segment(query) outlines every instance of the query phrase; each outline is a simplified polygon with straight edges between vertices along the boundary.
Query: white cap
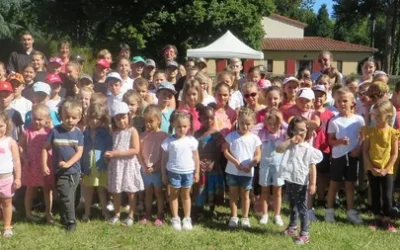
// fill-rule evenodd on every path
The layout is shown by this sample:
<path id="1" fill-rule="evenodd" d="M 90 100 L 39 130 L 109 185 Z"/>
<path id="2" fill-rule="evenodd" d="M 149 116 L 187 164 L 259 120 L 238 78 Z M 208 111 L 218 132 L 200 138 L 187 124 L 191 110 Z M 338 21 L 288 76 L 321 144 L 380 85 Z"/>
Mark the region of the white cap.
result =
<path id="1" fill-rule="evenodd" d="M 303 98 L 307 99 L 311 101 L 311 100 L 315 99 L 315 96 L 313 90 L 309 88 L 301 88 L 297 91 L 296 96 L 296 98 Z"/>
<path id="2" fill-rule="evenodd" d="M 123 81 L 119 73 L 117 72 L 111 72 L 108 74 L 107 75 L 106 81 L 111 78 L 113 78 L 117 79 L 122 82 Z"/>
<path id="3" fill-rule="evenodd" d="M 124 102 L 118 101 L 114 103 L 113 104 L 111 108 L 111 112 L 110 112 L 112 117 L 114 117 L 120 114 L 128 114 L 129 112 L 129 108 L 127 104 Z"/>
<path id="4" fill-rule="evenodd" d="M 283 86 L 284 85 L 289 82 L 293 81 L 300 85 L 300 81 L 296 78 L 292 76 L 291 77 L 285 78 L 283 82 Z"/>
<path id="5" fill-rule="evenodd" d="M 324 85 L 316 85 L 312 87 L 313 92 L 314 91 L 318 91 L 323 92 L 326 94 L 327 92 Z"/>
<path id="6" fill-rule="evenodd" d="M 43 92 L 47 94 L 48 95 L 50 95 L 51 91 L 51 86 L 50 88 L 49 84 L 42 82 L 39 81 L 39 82 L 34 83 L 33 87 L 33 91 L 36 92 Z"/>

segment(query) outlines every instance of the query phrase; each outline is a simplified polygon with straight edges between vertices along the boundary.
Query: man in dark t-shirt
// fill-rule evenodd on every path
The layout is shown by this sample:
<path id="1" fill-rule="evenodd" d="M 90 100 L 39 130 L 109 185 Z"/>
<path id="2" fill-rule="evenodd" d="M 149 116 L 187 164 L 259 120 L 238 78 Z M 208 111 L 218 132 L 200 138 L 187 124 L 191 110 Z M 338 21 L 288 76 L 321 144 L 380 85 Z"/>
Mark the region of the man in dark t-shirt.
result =
<path id="1" fill-rule="evenodd" d="M 7 67 L 8 72 L 12 73 L 10 72 L 22 73 L 23 69 L 27 64 L 31 63 L 32 59 L 31 55 L 34 50 L 33 47 L 34 40 L 32 34 L 28 32 L 23 32 L 20 38 L 21 40 L 22 47 L 17 51 L 12 52 L 9 58 L 9 59 Z"/>

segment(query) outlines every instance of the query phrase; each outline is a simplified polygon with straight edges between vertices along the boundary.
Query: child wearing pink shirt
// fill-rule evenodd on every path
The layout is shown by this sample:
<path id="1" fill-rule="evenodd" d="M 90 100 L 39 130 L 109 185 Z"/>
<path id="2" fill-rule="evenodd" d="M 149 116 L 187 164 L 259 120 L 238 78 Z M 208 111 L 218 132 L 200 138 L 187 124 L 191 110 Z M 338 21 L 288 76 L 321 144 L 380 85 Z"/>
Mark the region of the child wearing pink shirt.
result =
<path id="1" fill-rule="evenodd" d="M 233 129 L 237 118 L 237 112 L 229 106 L 230 92 L 230 88 L 228 84 L 224 83 L 219 83 L 215 89 L 215 98 L 216 102 L 215 115 L 215 120 L 216 127 L 220 132 L 224 136 L 228 135 Z"/>
<path id="2" fill-rule="evenodd" d="M 199 119 L 198 105 L 202 105 L 203 96 L 203 92 L 200 83 L 196 80 L 190 80 L 185 83 L 185 85 L 183 89 L 183 104 L 180 108 L 179 106 L 179 111 L 182 111 L 191 114 L 192 118 L 192 126 L 194 126 L 190 129 L 194 132 L 201 128 L 201 123 Z"/>

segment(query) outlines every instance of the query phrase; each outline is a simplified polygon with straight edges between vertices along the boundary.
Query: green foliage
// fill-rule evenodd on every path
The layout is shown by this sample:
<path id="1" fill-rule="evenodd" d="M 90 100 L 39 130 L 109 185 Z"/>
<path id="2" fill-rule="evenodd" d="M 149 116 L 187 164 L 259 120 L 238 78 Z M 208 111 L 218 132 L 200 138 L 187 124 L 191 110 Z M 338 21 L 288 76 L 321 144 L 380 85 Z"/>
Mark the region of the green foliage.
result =
<path id="1" fill-rule="evenodd" d="M 318 12 L 318 14 L 314 20 L 314 21 L 311 26 L 313 30 L 315 35 L 321 37 L 332 38 L 333 36 L 333 26 L 332 22 L 329 17 L 329 15 L 326 4 L 323 4 L 320 8 Z"/>

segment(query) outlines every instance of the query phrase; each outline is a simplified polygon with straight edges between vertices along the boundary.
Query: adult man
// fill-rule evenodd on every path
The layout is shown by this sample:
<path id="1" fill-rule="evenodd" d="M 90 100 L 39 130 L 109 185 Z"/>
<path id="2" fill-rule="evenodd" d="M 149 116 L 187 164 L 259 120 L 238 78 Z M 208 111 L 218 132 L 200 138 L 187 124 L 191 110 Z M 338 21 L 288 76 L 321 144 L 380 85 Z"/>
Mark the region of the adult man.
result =
<path id="1" fill-rule="evenodd" d="M 17 51 L 12 52 L 9 58 L 7 69 L 10 73 L 13 72 L 22 73 L 23 69 L 27 64 L 31 63 L 32 59 L 31 55 L 34 50 L 33 47 L 34 39 L 31 33 L 27 31 L 26 31 L 21 34 L 21 35 L 20 39 L 22 47 Z"/>

